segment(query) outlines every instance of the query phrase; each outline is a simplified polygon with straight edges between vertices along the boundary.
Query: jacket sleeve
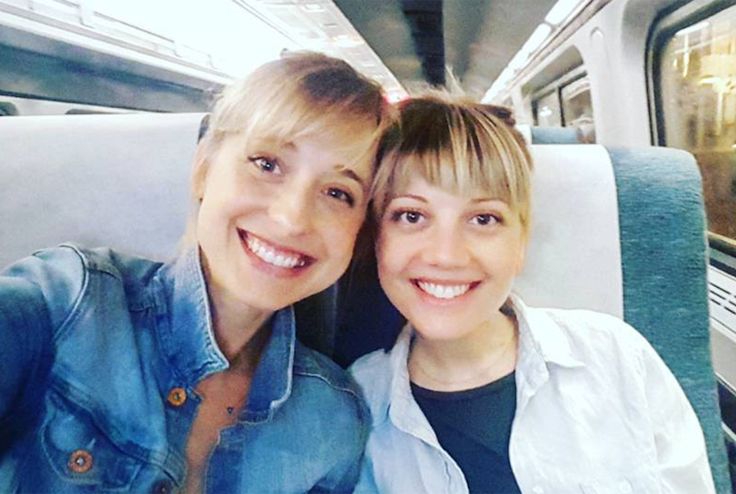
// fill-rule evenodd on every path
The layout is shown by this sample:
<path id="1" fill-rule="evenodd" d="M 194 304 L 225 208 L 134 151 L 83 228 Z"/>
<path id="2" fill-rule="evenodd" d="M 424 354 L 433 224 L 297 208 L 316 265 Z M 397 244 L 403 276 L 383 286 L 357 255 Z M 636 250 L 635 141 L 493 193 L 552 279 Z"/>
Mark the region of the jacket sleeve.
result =
<path id="1" fill-rule="evenodd" d="M 363 399 L 359 396 L 355 396 L 349 400 L 352 402 L 350 406 L 356 413 L 348 429 L 352 437 L 342 441 L 340 445 L 341 459 L 327 476 L 309 492 L 314 494 L 329 492 L 335 494 L 346 494 L 354 492 L 361 473 L 361 466 L 370 429 L 370 413 Z"/>
<path id="2" fill-rule="evenodd" d="M 12 440 L 35 423 L 47 385 L 54 352 L 53 343 L 56 332 L 63 327 L 81 296 L 85 280 L 85 267 L 81 253 L 72 246 L 56 248 L 40 251 L 9 266 L 0 272 L 0 452 L 4 449 Z"/>
<path id="3" fill-rule="evenodd" d="M 642 355 L 646 393 L 652 420 L 657 457 L 662 483 L 662 492 L 676 494 L 707 493 L 716 493 L 709 465 L 703 432 L 696 415 L 685 394 L 673 374 L 655 351 L 647 344 Z"/>
<path id="4" fill-rule="evenodd" d="M 374 479 L 372 463 L 370 458 L 366 451 L 366 454 L 363 459 L 360 475 L 360 477 L 354 491 L 357 494 L 376 494 L 379 492 Z"/>
<path id="5" fill-rule="evenodd" d="M 48 311 L 40 288 L 31 281 L 21 278 L 0 275 L 0 453 L 4 450 L 15 438 L 34 424 L 46 386 L 48 375 L 52 360 L 52 333 Z"/>

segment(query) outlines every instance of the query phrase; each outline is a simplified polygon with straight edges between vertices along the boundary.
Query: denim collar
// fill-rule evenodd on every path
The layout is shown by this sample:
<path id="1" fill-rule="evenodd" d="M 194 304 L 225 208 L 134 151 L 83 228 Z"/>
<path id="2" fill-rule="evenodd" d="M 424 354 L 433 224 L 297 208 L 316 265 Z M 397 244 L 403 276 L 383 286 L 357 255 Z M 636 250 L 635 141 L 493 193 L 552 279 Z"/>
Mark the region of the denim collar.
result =
<path id="1" fill-rule="evenodd" d="M 207 288 L 201 265 L 199 248 L 192 248 L 185 251 L 171 263 L 164 267 L 162 279 L 166 287 L 168 312 L 162 316 L 169 317 L 168 324 L 164 324 L 160 333 L 163 348 L 181 384 L 193 387 L 202 379 L 212 374 L 229 368 L 229 363 L 216 342 L 212 320 Z M 252 381 L 246 408 L 240 417 L 248 421 L 263 421 L 290 396 L 292 383 L 292 372 L 296 342 L 295 333 L 295 320 L 293 310 L 290 306 L 276 312 L 271 318 L 272 333 L 259 362 Z"/>

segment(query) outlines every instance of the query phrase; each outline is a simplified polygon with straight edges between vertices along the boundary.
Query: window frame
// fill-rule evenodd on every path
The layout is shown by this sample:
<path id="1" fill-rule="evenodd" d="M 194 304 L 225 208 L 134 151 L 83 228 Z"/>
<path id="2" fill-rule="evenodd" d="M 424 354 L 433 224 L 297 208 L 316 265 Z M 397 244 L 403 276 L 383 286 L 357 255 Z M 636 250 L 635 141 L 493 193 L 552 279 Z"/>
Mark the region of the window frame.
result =
<path id="1" fill-rule="evenodd" d="M 561 123 L 561 127 L 566 127 L 567 122 L 564 113 L 561 92 L 562 88 L 584 77 L 589 75 L 583 63 L 569 70 L 557 77 L 549 83 L 533 92 L 531 96 L 531 100 L 534 119 L 537 121 L 537 107 L 538 101 L 554 92 L 560 109 Z M 593 115 L 595 115 L 595 109 L 593 109 Z"/>
<path id="2" fill-rule="evenodd" d="M 728 8 L 736 5 L 736 0 L 694 0 L 684 5 L 677 5 L 672 9 L 667 10 L 660 14 L 653 24 L 647 49 L 647 76 L 648 94 L 651 135 L 651 142 L 655 143 L 660 146 L 666 146 L 663 104 L 661 92 L 657 90 L 661 85 L 661 75 L 658 69 L 661 64 L 664 46 L 677 31 L 696 24 Z"/>
<path id="3" fill-rule="evenodd" d="M 647 73 L 647 89 L 649 106 L 651 141 L 660 146 L 667 146 L 665 138 L 664 105 L 660 88 L 662 83 L 660 70 L 664 46 L 669 42 L 677 31 L 701 22 L 729 8 L 736 6 L 736 0 L 691 0 L 693 1 L 678 4 L 660 14 L 653 24 L 651 29 L 646 53 Z M 711 251 L 721 252 L 732 259 L 720 268 L 731 274 L 736 276 L 736 240 L 707 230 L 708 241 Z"/>

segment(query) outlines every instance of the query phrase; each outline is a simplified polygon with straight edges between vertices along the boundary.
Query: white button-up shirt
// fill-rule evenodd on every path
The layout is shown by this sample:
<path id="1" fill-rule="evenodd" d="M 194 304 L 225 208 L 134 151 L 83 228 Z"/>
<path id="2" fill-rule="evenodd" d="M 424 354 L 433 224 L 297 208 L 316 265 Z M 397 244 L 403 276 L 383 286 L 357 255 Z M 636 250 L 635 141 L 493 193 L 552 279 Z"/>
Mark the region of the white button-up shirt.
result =
<path id="1" fill-rule="evenodd" d="M 678 382 L 648 342 L 636 330 L 617 318 L 596 312 L 529 308 L 514 296 L 512 301 L 519 325 L 519 353 L 516 366 L 517 406 L 512 426 L 509 449 L 512 470 L 522 492 L 537 494 L 596 493 L 661 493 L 706 494 L 715 492 L 701 427 Z M 376 351 L 358 360 L 351 369 L 370 406 L 373 422 L 360 481 L 356 492 L 406 493 L 468 493 L 467 483 L 457 463 L 442 449 L 429 423 L 412 396 L 407 364 L 413 329 L 407 325 L 391 352 Z"/>

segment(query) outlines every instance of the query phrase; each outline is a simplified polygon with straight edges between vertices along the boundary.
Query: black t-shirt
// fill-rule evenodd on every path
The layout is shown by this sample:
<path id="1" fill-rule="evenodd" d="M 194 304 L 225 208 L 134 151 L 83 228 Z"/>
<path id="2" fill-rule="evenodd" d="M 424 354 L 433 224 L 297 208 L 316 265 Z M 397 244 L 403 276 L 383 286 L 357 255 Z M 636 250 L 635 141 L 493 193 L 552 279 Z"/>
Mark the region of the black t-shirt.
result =
<path id="1" fill-rule="evenodd" d="M 516 406 L 516 387 L 513 372 L 503 378 L 478 388 L 454 392 L 440 392 L 426 389 L 412 383 L 412 392 L 416 400 L 435 432 L 440 444 L 457 463 L 463 472 L 471 493 L 496 494 L 513 494 L 521 493 L 512 472 L 509 457 L 509 443 L 512 423 Z"/>

